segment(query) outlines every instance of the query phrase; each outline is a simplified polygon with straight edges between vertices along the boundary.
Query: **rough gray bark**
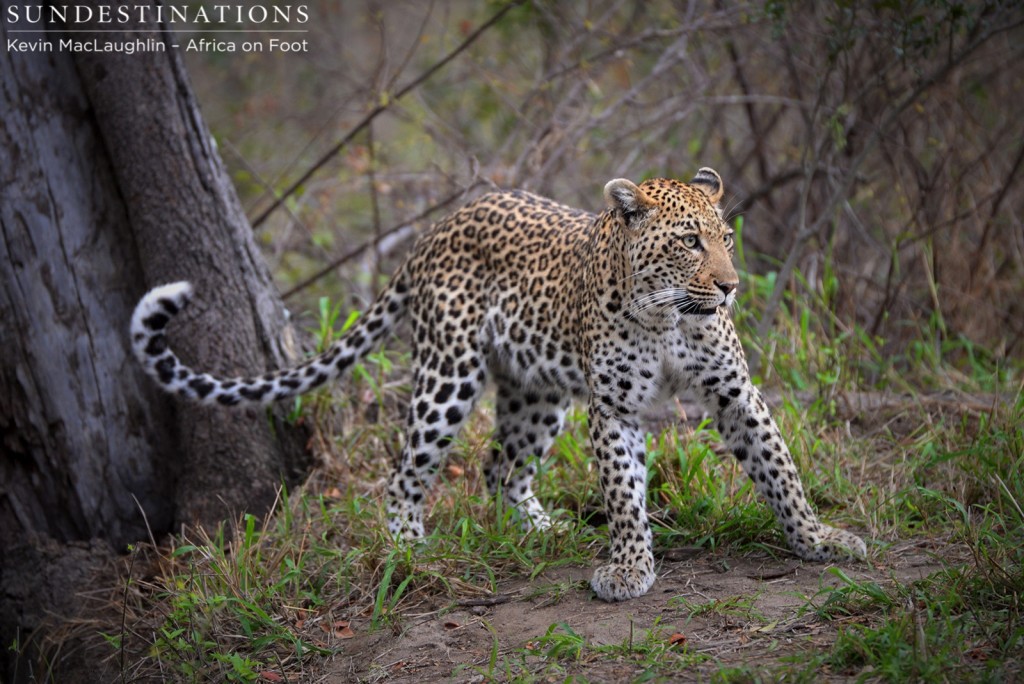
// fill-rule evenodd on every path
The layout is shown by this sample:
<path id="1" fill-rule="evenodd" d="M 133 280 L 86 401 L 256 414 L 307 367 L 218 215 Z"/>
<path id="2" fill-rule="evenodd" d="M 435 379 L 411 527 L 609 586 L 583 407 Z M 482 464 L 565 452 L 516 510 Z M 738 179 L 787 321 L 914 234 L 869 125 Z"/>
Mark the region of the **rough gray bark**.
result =
<path id="1" fill-rule="evenodd" d="M 61 540 L 104 538 L 118 545 L 147 536 L 135 495 L 155 529 L 169 529 L 173 518 L 173 495 L 179 463 L 169 456 L 175 422 L 147 406 L 158 406 L 159 396 L 141 374 L 135 372 L 125 339 L 127 320 L 143 279 L 124 203 L 70 57 L 16 54 L 0 51 L 0 263 L 0 436 L 4 454 L 0 466 L 0 544 L 6 547 L 35 533 Z"/>
<path id="2" fill-rule="evenodd" d="M 197 301 L 175 324 L 170 337 L 185 360 L 199 367 L 230 373 L 258 372 L 286 363 L 281 341 L 288 331 L 282 307 L 226 173 L 198 111 L 179 57 L 172 52 L 128 55 L 71 53 L 29 54 L 0 50 L 0 450 L 0 544 L 9 551 L 14 545 L 104 539 L 116 548 L 148 537 L 147 524 L 156 535 L 192 521 L 213 524 L 247 510 L 259 514 L 269 508 L 282 481 L 295 482 L 308 465 L 303 432 L 285 424 L 276 413 L 197 410 L 162 394 L 131 357 L 127 326 L 136 301 L 150 286 L 185 278 L 197 284 Z M 77 589 L 69 577 L 67 586 L 39 588 L 38 595 L 0 594 L 0 638 L 9 645 L 17 626 L 21 639 L 38 625 L 25 623 L 56 590 L 69 595 Z M 13 567 L 13 558 L 36 556 L 8 552 L 0 563 L 0 587 L 39 568 Z"/>

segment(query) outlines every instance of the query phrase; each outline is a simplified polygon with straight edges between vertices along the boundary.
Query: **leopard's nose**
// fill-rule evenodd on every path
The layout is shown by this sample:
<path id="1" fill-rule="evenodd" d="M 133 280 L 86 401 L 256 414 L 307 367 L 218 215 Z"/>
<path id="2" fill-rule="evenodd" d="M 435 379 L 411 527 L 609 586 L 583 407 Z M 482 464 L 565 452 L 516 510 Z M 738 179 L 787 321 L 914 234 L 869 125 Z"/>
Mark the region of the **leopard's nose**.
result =
<path id="1" fill-rule="evenodd" d="M 736 290 L 738 286 L 738 282 L 721 282 L 715 281 L 715 284 L 723 294 L 723 295 L 727 296 L 732 293 Z"/>

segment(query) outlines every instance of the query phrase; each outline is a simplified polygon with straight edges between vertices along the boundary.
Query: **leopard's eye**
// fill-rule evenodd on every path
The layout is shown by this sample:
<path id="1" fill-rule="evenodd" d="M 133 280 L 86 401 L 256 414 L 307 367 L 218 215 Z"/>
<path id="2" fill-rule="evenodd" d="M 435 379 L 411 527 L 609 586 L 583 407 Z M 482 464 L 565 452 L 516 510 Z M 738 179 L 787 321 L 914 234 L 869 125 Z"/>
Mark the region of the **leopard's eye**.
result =
<path id="1" fill-rule="evenodd" d="M 726 233 L 723 237 L 724 243 L 727 248 L 731 247 L 733 244 L 733 233 Z"/>
<path id="2" fill-rule="evenodd" d="M 696 235 L 691 234 L 687 234 L 682 237 L 682 242 L 684 246 L 690 249 L 695 249 L 699 245 L 699 241 Z"/>

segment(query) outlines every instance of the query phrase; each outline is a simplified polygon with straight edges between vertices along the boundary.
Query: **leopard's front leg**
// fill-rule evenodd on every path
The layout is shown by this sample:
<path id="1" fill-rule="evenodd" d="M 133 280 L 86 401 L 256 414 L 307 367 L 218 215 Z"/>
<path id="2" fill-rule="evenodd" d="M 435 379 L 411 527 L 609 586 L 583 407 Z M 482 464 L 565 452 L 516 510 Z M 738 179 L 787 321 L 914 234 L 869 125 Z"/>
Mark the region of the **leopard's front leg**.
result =
<path id="1" fill-rule="evenodd" d="M 733 402 L 735 389 L 718 396 L 718 428 L 729 447 L 755 485 L 758 492 L 773 510 L 792 550 L 804 560 L 829 561 L 863 558 L 866 554 L 866 546 L 860 538 L 850 532 L 829 526 L 819 521 L 806 498 L 797 469 L 779 429 L 772 418 L 758 390 L 750 382 L 737 386 L 738 394 Z"/>
<path id="2" fill-rule="evenodd" d="M 600 399 L 592 399 L 589 410 L 590 438 L 600 472 L 600 482 L 607 516 L 611 550 L 611 562 L 596 569 L 590 584 L 599 598 L 608 601 L 620 601 L 641 596 L 649 590 L 655 579 L 652 538 L 646 511 L 646 465 L 643 439 L 636 425 L 630 420 L 613 416 L 607 405 L 600 405 Z"/>
<path id="3" fill-rule="evenodd" d="M 697 374 L 692 385 L 701 392 L 705 406 L 715 414 L 719 432 L 754 484 L 756 489 L 773 510 L 792 550 L 803 559 L 815 561 L 831 561 L 863 558 L 866 554 L 865 542 L 855 535 L 820 522 L 806 498 L 799 475 L 787 446 L 760 393 L 750 381 L 745 361 L 731 321 L 726 317 L 719 322 L 720 341 L 718 357 L 705 364 L 691 352 L 689 368 Z"/>

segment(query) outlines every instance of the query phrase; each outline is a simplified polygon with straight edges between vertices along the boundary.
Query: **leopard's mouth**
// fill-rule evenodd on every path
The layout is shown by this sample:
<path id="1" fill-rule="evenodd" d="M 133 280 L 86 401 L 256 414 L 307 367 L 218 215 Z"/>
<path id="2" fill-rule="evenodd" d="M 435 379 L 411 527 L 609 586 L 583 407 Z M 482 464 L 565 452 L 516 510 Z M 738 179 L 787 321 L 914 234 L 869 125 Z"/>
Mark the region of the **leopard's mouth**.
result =
<path id="1" fill-rule="evenodd" d="M 716 314 L 721 303 L 712 306 L 708 306 L 702 301 L 693 296 L 687 289 L 674 302 L 676 311 L 680 314 L 685 316 L 702 317 L 712 316 Z"/>
<path id="2" fill-rule="evenodd" d="M 697 306 L 691 301 L 679 308 L 679 313 L 689 316 L 710 316 L 716 314 L 718 310 L 718 307 L 701 307 Z"/>

